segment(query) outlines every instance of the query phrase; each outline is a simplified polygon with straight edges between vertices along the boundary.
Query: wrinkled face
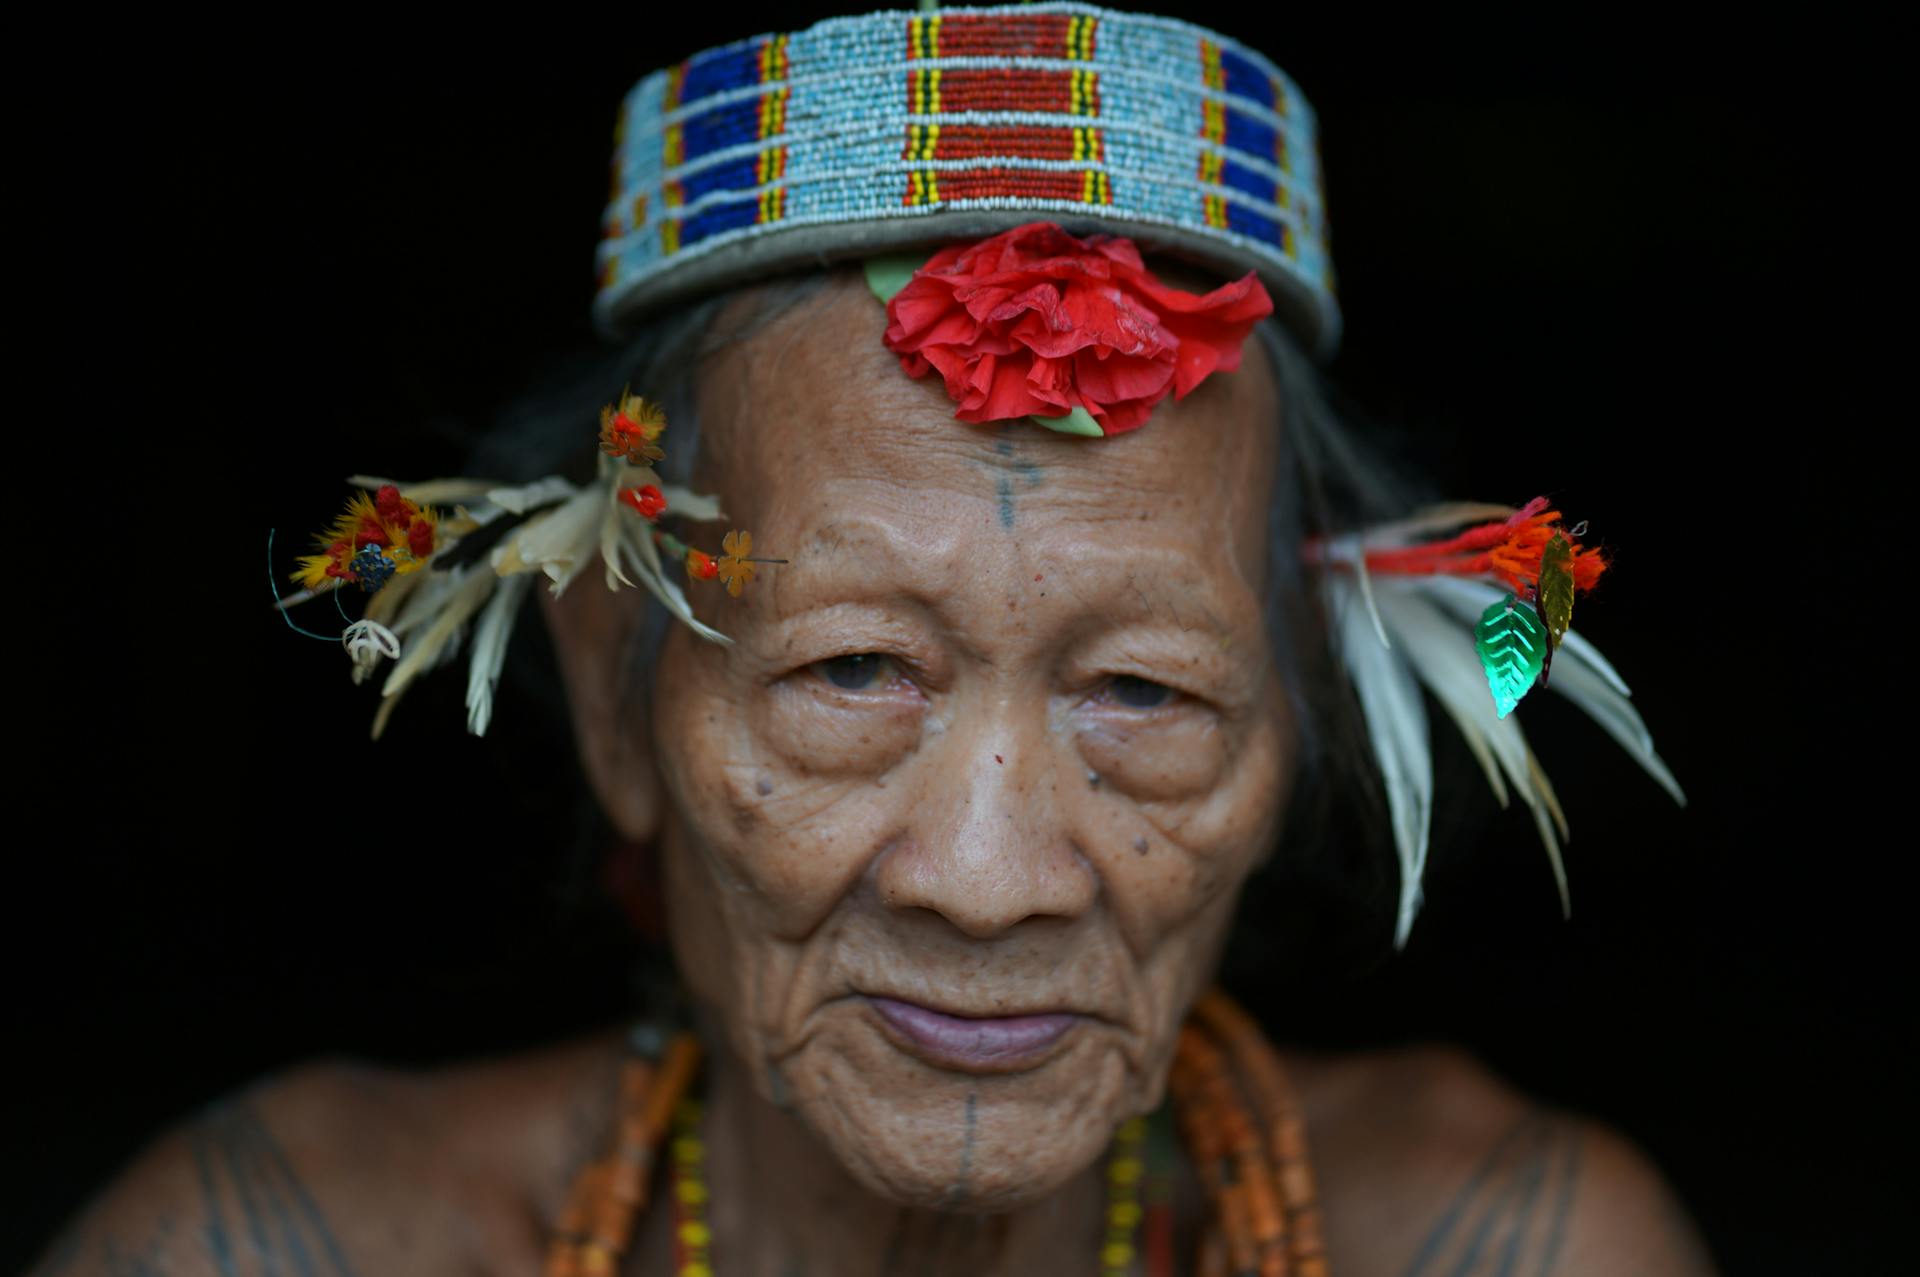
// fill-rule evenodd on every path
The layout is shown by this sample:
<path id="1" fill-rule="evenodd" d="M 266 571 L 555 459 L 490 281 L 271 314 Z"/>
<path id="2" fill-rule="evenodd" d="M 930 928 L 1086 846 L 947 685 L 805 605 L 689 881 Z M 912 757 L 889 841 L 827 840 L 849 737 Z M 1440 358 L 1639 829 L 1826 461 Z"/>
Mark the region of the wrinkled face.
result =
<path id="1" fill-rule="evenodd" d="M 1136 432 L 1103 441 L 957 423 L 938 379 L 911 382 L 881 343 L 884 309 L 853 276 L 841 278 L 715 358 L 702 375 L 703 488 L 720 492 L 730 525 L 752 529 L 757 553 L 783 556 L 734 601 L 716 586 L 692 587 L 704 619 L 738 640 L 722 649 L 676 626 L 660 659 L 651 728 L 666 803 L 662 836 L 672 940 L 681 971 L 770 1099 L 788 1107 L 869 1187 L 901 1203 L 975 1210 L 1008 1208 L 1047 1194 L 1100 1155 L 1119 1121 L 1157 1105 L 1183 1013 L 1209 979 L 1239 886 L 1274 838 L 1292 770 L 1293 737 L 1261 617 L 1276 397 L 1257 342 L 1236 374 L 1218 375 Z"/>

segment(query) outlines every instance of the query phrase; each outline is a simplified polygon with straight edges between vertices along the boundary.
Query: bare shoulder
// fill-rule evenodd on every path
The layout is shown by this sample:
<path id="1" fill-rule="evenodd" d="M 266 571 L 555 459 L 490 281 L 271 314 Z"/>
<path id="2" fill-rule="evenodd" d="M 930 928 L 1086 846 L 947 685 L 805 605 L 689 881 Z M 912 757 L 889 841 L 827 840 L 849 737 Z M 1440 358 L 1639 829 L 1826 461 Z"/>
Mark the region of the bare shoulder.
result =
<path id="1" fill-rule="evenodd" d="M 1624 1138 L 1597 1123 L 1547 1108 L 1512 1089 L 1462 1051 L 1425 1047 L 1353 1057 L 1288 1057 L 1302 1096 L 1325 1211 L 1329 1253 L 1343 1275 L 1390 1274 L 1400 1277 L 1596 1273 L 1683 1277 L 1715 1271 L 1697 1233 L 1653 1164 Z"/>
<path id="2" fill-rule="evenodd" d="M 52 1244 L 30 1277 L 183 1277 L 288 1272 L 320 1277 L 537 1271 L 548 1222 L 559 1207 L 570 1171 L 604 1134 L 619 1061 L 617 1035 L 598 1035 L 559 1047 L 433 1071 L 403 1072 L 339 1060 L 320 1061 L 262 1081 L 208 1107 L 152 1142 Z"/>

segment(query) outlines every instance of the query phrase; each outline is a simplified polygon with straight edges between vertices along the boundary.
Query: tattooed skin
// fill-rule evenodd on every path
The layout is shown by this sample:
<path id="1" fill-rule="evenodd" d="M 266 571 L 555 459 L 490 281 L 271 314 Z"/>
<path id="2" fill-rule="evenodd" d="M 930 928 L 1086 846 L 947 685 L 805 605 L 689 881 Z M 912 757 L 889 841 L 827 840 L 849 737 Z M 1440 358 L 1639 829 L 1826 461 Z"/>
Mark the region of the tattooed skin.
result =
<path id="1" fill-rule="evenodd" d="M 83 1217 L 65 1239 L 55 1245 L 31 1277 L 50 1277 L 97 1272 L 110 1277 L 159 1277 L 178 1272 L 210 1272 L 227 1277 L 358 1277 L 331 1223 L 253 1106 L 241 1098 L 212 1107 L 183 1132 L 191 1164 L 191 1187 L 184 1195 L 187 1209 L 158 1211 L 137 1235 L 126 1235 L 113 1225 Z"/>
<path id="2" fill-rule="evenodd" d="M 1581 1153 L 1580 1133 L 1564 1122 L 1535 1113 L 1515 1123 L 1475 1169 L 1433 1227 L 1402 1277 L 1542 1277 L 1555 1271 L 1563 1247 L 1569 1211 L 1578 1187 Z"/>

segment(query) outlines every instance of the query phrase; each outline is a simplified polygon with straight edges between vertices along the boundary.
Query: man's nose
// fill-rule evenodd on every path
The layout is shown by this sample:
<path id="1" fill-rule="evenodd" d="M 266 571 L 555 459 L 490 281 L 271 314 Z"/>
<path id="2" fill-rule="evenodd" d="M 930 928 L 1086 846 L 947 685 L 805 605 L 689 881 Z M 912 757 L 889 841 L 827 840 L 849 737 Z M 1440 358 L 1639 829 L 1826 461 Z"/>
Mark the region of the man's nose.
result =
<path id="1" fill-rule="evenodd" d="M 1091 908 L 1099 893 L 1099 880 L 1064 819 L 1045 736 L 1019 743 L 997 733 L 984 733 L 971 744 L 949 739 L 945 758 L 927 760 L 932 770 L 908 835 L 894 846 L 879 866 L 876 885 L 884 904 L 897 909 L 922 908 L 937 913 L 966 935 L 983 939 L 1001 935 L 1030 917 L 1076 918 Z"/>

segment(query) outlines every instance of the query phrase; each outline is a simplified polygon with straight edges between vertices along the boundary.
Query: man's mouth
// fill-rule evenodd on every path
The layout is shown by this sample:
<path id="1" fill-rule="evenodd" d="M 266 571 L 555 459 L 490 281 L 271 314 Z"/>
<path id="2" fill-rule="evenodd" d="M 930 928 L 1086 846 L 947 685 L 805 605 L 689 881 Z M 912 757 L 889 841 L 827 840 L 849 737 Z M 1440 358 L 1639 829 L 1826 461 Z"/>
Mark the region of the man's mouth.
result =
<path id="1" fill-rule="evenodd" d="M 1007 1016 L 970 1016 L 951 1013 L 895 999 L 871 995 L 867 997 L 887 1035 L 899 1045 L 934 1066 L 972 1073 L 1011 1073 L 1033 1068 L 1045 1060 L 1059 1041 L 1087 1017 L 1067 1011 Z"/>

